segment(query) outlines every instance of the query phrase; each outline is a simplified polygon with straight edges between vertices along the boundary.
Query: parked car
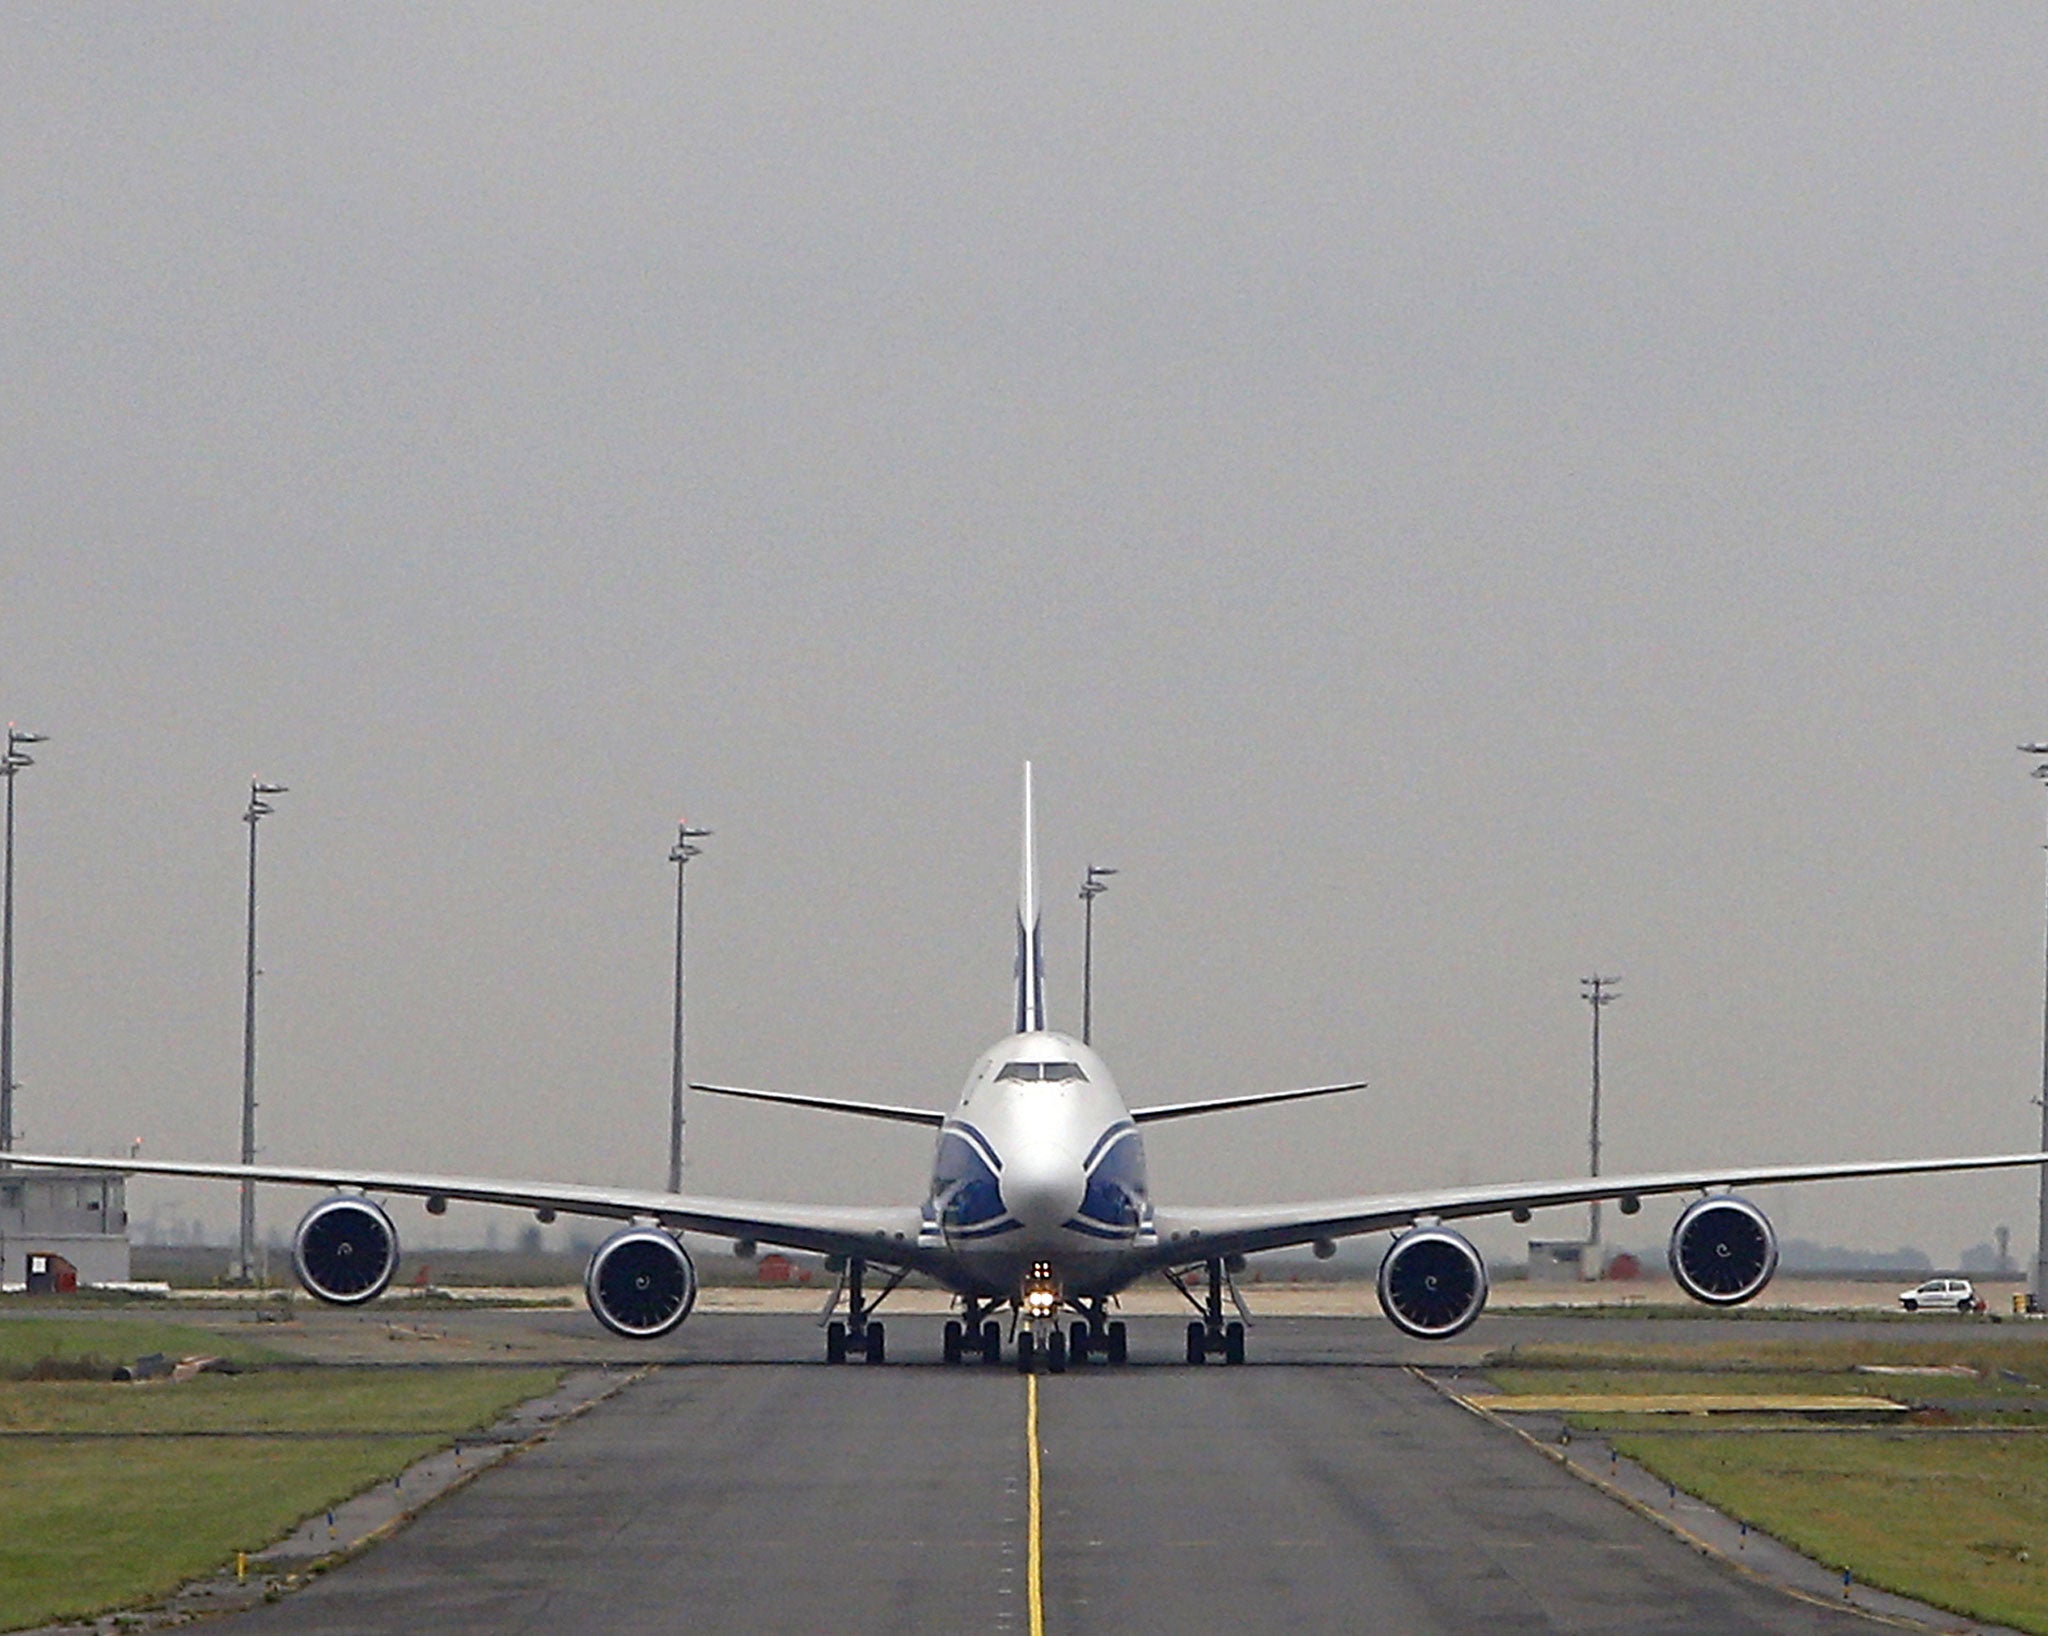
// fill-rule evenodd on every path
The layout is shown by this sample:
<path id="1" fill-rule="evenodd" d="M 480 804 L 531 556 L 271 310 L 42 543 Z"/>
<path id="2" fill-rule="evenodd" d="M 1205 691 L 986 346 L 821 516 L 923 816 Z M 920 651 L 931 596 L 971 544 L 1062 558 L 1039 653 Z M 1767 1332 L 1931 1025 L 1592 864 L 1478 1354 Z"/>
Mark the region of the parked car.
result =
<path id="1" fill-rule="evenodd" d="M 1985 1304 L 1977 1295 L 1970 1280 L 1958 1278 L 1936 1278 L 1925 1281 L 1916 1288 L 1900 1292 L 1899 1300 L 1906 1311 L 1912 1312 L 1924 1309 L 1966 1312 L 1984 1312 Z"/>

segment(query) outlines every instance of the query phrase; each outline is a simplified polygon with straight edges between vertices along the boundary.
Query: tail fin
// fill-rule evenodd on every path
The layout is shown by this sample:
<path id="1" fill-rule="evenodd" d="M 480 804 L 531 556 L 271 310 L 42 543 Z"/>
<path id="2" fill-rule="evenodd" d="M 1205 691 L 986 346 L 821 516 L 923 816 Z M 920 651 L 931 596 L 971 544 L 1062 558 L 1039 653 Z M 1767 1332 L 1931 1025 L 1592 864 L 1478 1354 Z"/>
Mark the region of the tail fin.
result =
<path id="1" fill-rule="evenodd" d="M 1016 1032 L 1041 1031 L 1045 1026 L 1043 954 L 1041 943 L 1031 763 L 1024 764 L 1023 809 L 1023 844 L 1017 929 L 1018 943 L 1016 974 Z"/>

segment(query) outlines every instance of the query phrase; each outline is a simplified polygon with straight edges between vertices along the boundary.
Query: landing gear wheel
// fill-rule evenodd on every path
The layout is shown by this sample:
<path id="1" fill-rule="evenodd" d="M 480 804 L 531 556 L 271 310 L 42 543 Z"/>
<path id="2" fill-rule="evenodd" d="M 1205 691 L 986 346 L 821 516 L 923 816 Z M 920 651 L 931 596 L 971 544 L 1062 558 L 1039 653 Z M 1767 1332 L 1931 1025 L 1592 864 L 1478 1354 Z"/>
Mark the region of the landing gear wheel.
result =
<path id="1" fill-rule="evenodd" d="M 1240 1322 L 1234 1321 L 1227 1326 L 1224 1335 L 1224 1357 L 1227 1365 L 1242 1365 L 1245 1360 L 1245 1326 Z"/>
<path id="2" fill-rule="evenodd" d="M 1066 1371 L 1068 1356 L 1067 1336 L 1060 1328 L 1054 1326 L 1046 1342 L 1046 1366 L 1051 1373 L 1060 1374 Z"/>
<path id="3" fill-rule="evenodd" d="M 884 1326 L 878 1322 L 870 1322 L 865 1328 L 865 1359 L 870 1364 L 879 1364 L 885 1361 L 885 1335 Z"/>
<path id="4" fill-rule="evenodd" d="M 963 1326 L 958 1319 L 948 1319 L 944 1326 L 942 1347 L 944 1363 L 950 1366 L 961 1364 L 963 1356 Z"/>
<path id="5" fill-rule="evenodd" d="M 835 1320 L 829 1324 L 826 1334 L 826 1360 L 829 1365 L 838 1365 L 846 1362 L 847 1350 L 846 1344 L 847 1336 L 846 1327 L 843 1322 Z"/>
<path id="6" fill-rule="evenodd" d="M 1017 1336 L 1017 1367 L 1019 1372 L 1028 1374 L 1034 1372 L 1036 1361 L 1036 1345 L 1035 1336 L 1029 1329 L 1025 1329 Z"/>
<path id="7" fill-rule="evenodd" d="M 1074 1364 L 1085 1364 L 1089 1359 L 1091 1347 L 1090 1333 L 1086 1322 L 1077 1321 L 1072 1324 L 1070 1332 L 1069 1354 Z"/>
<path id="8" fill-rule="evenodd" d="M 1106 1331 L 1107 1339 L 1106 1351 L 1107 1361 L 1112 1365 L 1124 1365 L 1127 1361 L 1128 1349 L 1127 1330 L 1124 1321 L 1116 1320 L 1109 1324 Z"/>
<path id="9" fill-rule="evenodd" d="M 1192 1320 L 1187 1324 L 1186 1338 L 1186 1360 L 1191 1365 L 1200 1365 L 1205 1361 L 1207 1353 L 1207 1335 L 1205 1325 L 1199 1320 Z"/>
<path id="10" fill-rule="evenodd" d="M 981 1327 L 979 1338 L 983 1363 L 987 1365 L 999 1365 L 1002 1359 L 1002 1339 L 1000 1324 L 994 1320 L 988 1320 Z"/>

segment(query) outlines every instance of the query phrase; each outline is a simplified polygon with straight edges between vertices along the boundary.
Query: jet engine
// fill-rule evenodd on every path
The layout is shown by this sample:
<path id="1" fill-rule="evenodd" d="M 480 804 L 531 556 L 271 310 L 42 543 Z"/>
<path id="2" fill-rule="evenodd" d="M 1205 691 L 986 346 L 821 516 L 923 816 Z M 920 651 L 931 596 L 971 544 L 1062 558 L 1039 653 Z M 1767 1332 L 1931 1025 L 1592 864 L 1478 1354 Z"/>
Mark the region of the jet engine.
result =
<path id="1" fill-rule="evenodd" d="M 1724 1195 L 1700 1199 L 1686 1209 L 1674 1225 L 1669 1246 L 1669 1264 L 1675 1280 L 1693 1299 L 1715 1306 L 1738 1306 L 1760 1293 L 1775 1273 L 1779 1247 L 1773 1229 L 1761 1211 L 1742 1198 Z"/>
<path id="2" fill-rule="evenodd" d="M 634 1227 L 616 1233 L 596 1249 L 585 1273 L 585 1293 L 590 1310 L 606 1328 L 628 1339 L 651 1339 L 670 1332 L 691 1313 L 697 1293 L 697 1281 L 692 1261 L 677 1238 L 661 1228 Z"/>
<path id="3" fill-rule="evenodd" d="M 300 1222 L 293 1239 L 293 1267 L 302 1286 L 317 1299 L 335 1305 L 357 1305 L 373 1299 L 388 1287 L 399 1261 L 398 1233 L 389 1215 L 368 1197 L 344 1194 L 331 1197 L 315 1205 Z"/>
<path id="4" fill-rule="evenodd" d="M 1423 1339 L 1445 1339 L 1460 1333 L 1477 1319 L 1488 1297 L 1488 1281 L 1484 1262 L 1477 1250 L 1462 1235 L 1441 1227 L 1416 1227 L 1399 1236 L 1380 1264 L 1377 1282 L 1379 1302 L 1388 1319 L 1406 1334 Z"/>

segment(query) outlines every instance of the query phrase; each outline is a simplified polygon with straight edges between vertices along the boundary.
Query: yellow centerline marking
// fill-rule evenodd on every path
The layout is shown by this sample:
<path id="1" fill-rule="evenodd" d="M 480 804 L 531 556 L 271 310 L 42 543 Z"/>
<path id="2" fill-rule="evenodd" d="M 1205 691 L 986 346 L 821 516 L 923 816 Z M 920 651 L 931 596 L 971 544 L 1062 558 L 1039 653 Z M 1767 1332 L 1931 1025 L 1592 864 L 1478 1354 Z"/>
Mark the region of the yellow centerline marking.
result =
<path id="1" fill-rule="evenodd" d="M 1038 1418 L 1038 1396 L 1037 1375 L 1027 1374 L 1028 1526 L 1027 1559 L 1028 1591 L 1031 1636 L 1044 1636 L 1044 1620 L 1042 1578 L 1042 1484 Z"/>

